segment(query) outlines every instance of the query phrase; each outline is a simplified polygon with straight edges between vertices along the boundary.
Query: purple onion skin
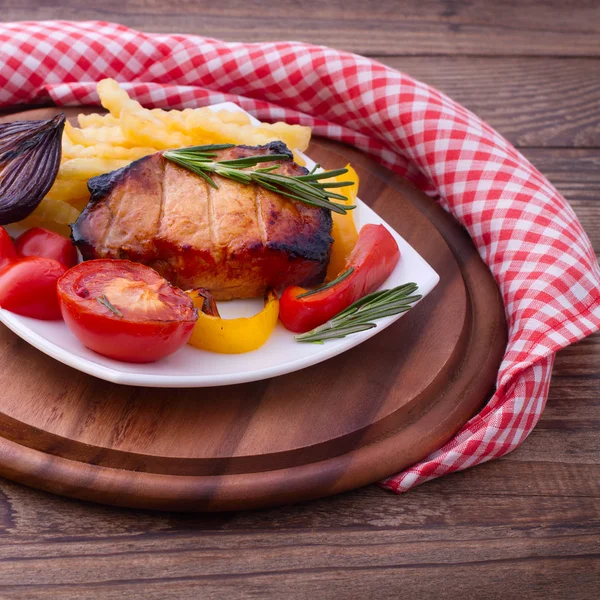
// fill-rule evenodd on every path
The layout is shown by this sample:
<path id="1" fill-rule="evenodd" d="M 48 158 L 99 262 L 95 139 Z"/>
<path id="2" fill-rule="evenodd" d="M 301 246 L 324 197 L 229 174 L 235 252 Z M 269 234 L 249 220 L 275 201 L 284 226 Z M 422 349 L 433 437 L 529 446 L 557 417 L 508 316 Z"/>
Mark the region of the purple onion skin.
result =
<path id="1" fill-rule="evenodd" d="M 60 164 L 62 145 L 62 137 L 66 116 L 62 113 L 52 119 L 45 121 L 18 121 L 0 124 L 0 225 L 17 222 L 29 216 L 37 207 L 48 192 L 56 178 Z"/>

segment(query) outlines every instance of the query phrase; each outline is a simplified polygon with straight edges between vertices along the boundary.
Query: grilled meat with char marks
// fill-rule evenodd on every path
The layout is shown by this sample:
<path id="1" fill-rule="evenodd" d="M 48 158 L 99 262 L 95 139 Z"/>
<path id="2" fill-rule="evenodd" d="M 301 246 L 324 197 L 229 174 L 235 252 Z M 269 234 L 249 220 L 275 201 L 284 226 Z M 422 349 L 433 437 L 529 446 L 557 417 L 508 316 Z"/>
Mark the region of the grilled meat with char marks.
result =
<path id="1" fill-rule="evenodd" d="M 262 296 L 268 288 L 282 288 L 289 285 L 311 286 L 321 283 L 325 276 L 333 239 L 330 235 L 332 223 L 330 211 L 287 198 L 253 184 L 245 185 L 214 175 L 218 189 L 212 188 L 199 176 L 165 159 L 161 152 L 143 158 L 122 169 L 89 180 L 90 202 L 72 227 L 72 237 L 85 259 L 102 258 L 124 258 L 151 266 L 172 283 L 184 289 L 204 287 L 220 300 Z M 306 174 L 307 170 L 293 162 L 291 153 L 281 141 L 257 147 L 236 146 L 218 153 L 218 161 L 262 154 L 287 154 L 290 158 L 281 162 L 275 172 L 290 175 Z"/>

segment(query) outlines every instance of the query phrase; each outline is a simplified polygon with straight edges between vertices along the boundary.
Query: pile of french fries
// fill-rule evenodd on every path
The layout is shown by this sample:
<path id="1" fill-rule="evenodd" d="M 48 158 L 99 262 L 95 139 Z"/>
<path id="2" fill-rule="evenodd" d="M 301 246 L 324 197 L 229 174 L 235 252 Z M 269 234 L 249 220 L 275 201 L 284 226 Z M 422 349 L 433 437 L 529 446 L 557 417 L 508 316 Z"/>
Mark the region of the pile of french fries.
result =
<path id="1" fill-rule="evenodd" d="M 311 128 L 283 123 L 253 125 L 246 113 L 225 111 L 214 112 L 207 108 L 176 110 L 146 109 L 133 99 L 112 79 L 104 79 L 96 85 L 102 105 L 109 114 L 79 114 L 77 128 L 66 122 L 62 143 L 62 158 L 56 181 L 38 208 L 22 223 L 26 226 L 41 226 L 68 236 L 70 223 L 74 222 L 89 199 L 87 184 L 89 178 L 118 169 L 143 156 L 162 150 L 196 145 L 229 143 L 252 145 L 261 145 L 280 139 L 292 150 L 304 151 L 310 142 Z"/>

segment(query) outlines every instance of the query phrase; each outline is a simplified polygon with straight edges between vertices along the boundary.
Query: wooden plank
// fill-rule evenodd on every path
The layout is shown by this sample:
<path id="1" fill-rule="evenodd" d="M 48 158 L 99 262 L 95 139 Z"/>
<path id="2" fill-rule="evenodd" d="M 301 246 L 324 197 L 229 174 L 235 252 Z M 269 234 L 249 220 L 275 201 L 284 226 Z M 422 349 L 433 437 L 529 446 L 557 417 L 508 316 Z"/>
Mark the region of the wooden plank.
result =
<path id="1" fill-rule="evenodd" d="M 566 147 L 600 147 L 600 62 L 594 59 L 574 58 L 565 59 L 530 57 L 467 57 L 446 56 L 433 59 L 429 57 L 377 57 L 384 63 L 439 89 L 489 123 L 517 147 L 543 146 Z"/>
<path id="2" fill-rule="evenodd" d="M 525 589 L 528 598 L 544 600 L 590 600 L 590 593 L 597 585 L 598 559 L 594 554 L 576 558 L 568 556 L 551 558 L 537 557 L 494 562 L 482 561 L 478 563 L 443 565 L 425 565 L 421 564 L 406 566 L 396 564 L 368 567 L 320 567 L 308 569 L 290 567 L 273 573 L 257 572 L 246 575 L 242 574 L 170 577 L 150 581 L 142 577 L 131 581 L 115 580 L 91 584 L 32 586 L 7 586 L 5 598 L 29 600 L 35 599 L 118 600 L 125 598 L 143 598 L 147 600 L 166 600 L 186 598 L 219 599 L 284 598 L 292 600 L 323 599 L 363 600 L 367 598 L 394 598 L 401 596 L 447 600 L 462 598 L 521 600 Z"/>
<path id="3" fill-rule="evenodd" d="M 577 422 L 581 427 L 598 428 L 600 421 L 600 379 L 595 371 L 588 376 L 562 376 L 558 375 L 563 368 L 564 363 L 572 356 L 578 355 L 578 346 L 571 346 L 560 352 L 556 360 L 548 399 L 544 414 L 538 426 L 544 426 L 547 421 L 557 421 Z M 595 342 L 588 355 L 589 361 L 598 363 L 600 359 L 600 334 L 595 334 L 592 338 Z"/>
<path id="4" fill-rule="evenodd" d="M 509 561 L 514 562 L 533 557 L 556 558 L 566 554 L 572 556 L 588 556 L 598 553 L 595 537 L 582 531 L 556 536 L 551 530 L 534 536 L 535 544 L 527 537 L 516 536 L 503 538 L 496 532 L 486 539 L 447 539 L 419 540 L 400 535 L 395 531 L 358 531 L 346 532 L 342 541 L 335 532 L 293 532 L 242 534 L 215 535 L 176 537 L 162 543 L 157 539 L 131 540 L 120 544 L 110 540 L 91 544 L 73 544 L 61 553 L 42 544 L 30 548 L 30 554 L 24 561 L 18 555 L 5 557 L 0 564 L 0 586 L 11 588 L 18 575 L 20 581 L 16 587 L 46 584 L 89 584 L 137 579 L 151 580 L 213 577 L 231 573 L 240 576 L 251 576 L 256 573 L 271 574 L 318 569 L 383 568 L 413 566 L 426 567 L 477 564 Z M 245 560 L 224 567 L 233 547 L 245 552 Z"/>
<path id="5" fill-rule="evenodd" d="M 359 546 L 377 547 L 376 552 L 380 553 L 382 545 L 395 549 L 394 556 L 405 564 L 416 564 L 427 561 L 448 563 L 475 562 L 479 560 L 518 559 L 523 557 L 531 540 L 539 542 L 541 546 L 553 541 L 573 543 L 577 538 L 579 549 L 573 548 L 574 554 L 586 554 L 593 550 L 587 543 L 592 542 L 590 533 L 597 533 L 600 525 L 597 521 L 592 522 L 586 531 L 562 530 L 547 527 L 547 519 L 541 519 L 537 526 L 531 527 L 523 521 L 516 521 L 512 528 L 493 524 L 481 526 L 474 532 L 462 525 L 444 532 L 438 526 L 422 524 L 407 528 L 356 528 L 347 530 L 341 535 L 337 529 L 269 532 L 257 530 L 248 535 L 245 531 L 221 532 L 208 532 L 200 539 L 195 535 L 146 536 L 124 539 L 109 538 L 101 539 L 61 541 L 57 543 L 42 541 L 25 544 L 10 544 L 2 547 L 0 566 L 0 586 L 9 582 L 10 572 L 20 567 L 23 560 L 22 552 L 26 548 L 32 568 L 23 573 L 21 583 L 40 583 L 52 576 L 49 569 L 35 569 L 35 561 L 45 561 L 47 565 L 53 565 L 55 573 L 61 572 L 63 581 L 74 581 L 85 573 L 84 565 L 92 561 L 116 565 L 111 570 L 116 577 L 120 569 L 126 569 L 145 557 L 163 557 L 166 563 L 180 557 L 181 567 L 174 565 L 170 570 L 174 576 L 209 571 L 215 574 L 223 569 L 222 554 L 234 547 L 240 550 L 252 549 L 257 553 L 254 566 L 275 548 L 290 556 L 304 554 L 302 548 L 331 546 L 347 552 L 348 563 L 352 564 Z M 463 545 L 462 557 L 445 552 L 448 548 Z M 263 569 L 276 570 L 286 563 L 277 559 Z M 236 568 L 239 573 L 253 570 L 249 564 L 240 563 Z M 331 556 L 328 562 L 331 566 L 340 560 L 340 556 Z M 567 525 L 573 513 L 568 511 L 562 524 Z M 553 550 L 549 545 L 542 555 L 553 556 Z M 479 544 L 484 549 L 480 555 L 474 552 Z M 184 566 L 188 560 L 197 563 L 195 567 Z M 384 549 L 377 562 L 385 562 Z M 148 573 L 149 578 L 160 577 L 160 573 Z M 521 534 L 526 529 L 528 535 Z"/>
<path id="6" fill-rule="evenodd" d="M 268 590 L 275 597 L 282 597 L 272 591 L 289 587 L 286 598 L 325 597 L 319 594 L 313 596 L 305 595 L 304 582 L 312 580 L 318 585 L 313 592 L 335 583 L 344 583 L 345 597 L 357 597 L 368 590 L 356 582 L 368 578 L 370 584 L 385 573 L 388 584 L 401 576 L 404 591 L 433 590 L 425 581 L 445 582 L 444 590 L 435 597 L 452 598 L 450 588 L 499 590 L 509 573 L 512 582 L 535 583 L 541 572 L 547 573 L 543 583 L 536 585 L 536 591 L 545 592 L 544 597 L 560 597 L 555 593 L 567 591 L 566 585 L 577 586 L 569 591 L 569 598 L 584 598 L 577 592 L 595 581 L 592 576 L 599 565 L 597 538 L 582 531 L 559 536 L 547 532 L 535 537 L 493 537 L 476 540 L 437 540 L 431 541 L 399 540 L 396 531 L 347 532 L 342 541 L 337 534 L 283 532 L 273 536 L 270 532 L 249 536 L 237 535 L 179 538 L 168 544 L 158 540 L 130 541 L 124 544 L 97 544 L 92 549 L 73 548 L 73 554 L 9 559 L 0 563 L 0 581 L 5 582 L 1 589 L 11 597 L 74 597 L 113 597 L 113 591 L 135 590 L 146 597 L 176 598 L 202 584 L 206 593 L 229 590 L 225 597 L 263 597 Z M 252 596 L 243 593 L 249 588 L 253 590 Z M 231 561 L 233 551 L 240 559 Z"/>
<path id="7" fill-rule="evenodd" d="M 555 377 L 559 377 L 563 376 L 573 378 L 581 378 L 580 381 L 588 381 L 593 390 L 595 385 L 596 396 L 600 399 L 600 375 L 598 367 L 600 363 L 600 333 L 597 333 L 567 348 L 558 354 L 554 368 L 554 373 Z"/>
<path id="8" fill-rule="evenodd" d="M 288 39 L 320 44 L 369 55 L 461 54 L 488 55 L 500 54 L 566 55 L 573 56 L 600 56 L 600 5 L 595 1 L 580 2 L 575 10 L 570 4 L 556 0 L 540 0 L 524 3 L 517 1 L 494 3 L 483 0 L 410 0 L 400 5 L 393 0 L 350 0 L 329 2 L 282 0 L 274 7 L 241 0 L 209 4 L 186 0 L 179 2 L 175 11 L 172 6 L 159 0 L 104 0 L 100 3 L 82 3 L 75 0 L 63 0 L 59 3 L 49 3 L 38 0 L 4 0 L 2 15 L 4 21 L 37 19 L 106 20 L 153 32 L 193 33 L 226 40 L 255 42 Z"/>

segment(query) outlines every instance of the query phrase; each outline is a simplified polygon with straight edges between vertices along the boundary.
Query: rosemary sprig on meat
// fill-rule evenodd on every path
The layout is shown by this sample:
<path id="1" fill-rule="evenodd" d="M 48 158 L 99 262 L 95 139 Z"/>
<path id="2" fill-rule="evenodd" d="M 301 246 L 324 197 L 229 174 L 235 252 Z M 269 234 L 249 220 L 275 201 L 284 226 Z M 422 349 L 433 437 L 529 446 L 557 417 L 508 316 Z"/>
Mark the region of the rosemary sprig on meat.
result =
<path id="1" fill-rule="evenodd" d="M 331 182 L 323 181 L 347 173 L 347 169 L 343 168 L 317 173 L 318 164 L 309 174 L 294 176 L 273 173 L 279 166 L 278 164 L 247 171 L 261 163 L 287 160 L 291 158 L 286 154 L 276 154 L 252 156 L 220 161 L 216 160 L 218 151 L 231 148 L 235 144 L 218 144 L 183 148 L 164 152 L 165 158 L 201 176 L 211 186 L 218 189 L 218 185 L 210 175 L 212 173 L 245 184 L 255 183 L 262 187 L 279 194 L 311 205 L 325 208 L 340 214 L 345 214 L 356 206 L 337 203 L 333 200 L 346 200 L 345 196 L 329 191 L 333 188 L 338 188 L 352 185 L 352 181 L 344 182 Z"/>
<path id="2" fill-rule="evenodd" d="M 296 341 L 322 344 L 326 340 L 346 337 L 348 335 L 371 329 L 377 326 L 373 321 L 386 317 L 402 313 L 411 309 L 413 304 L 420 299 L 421 295 L 413 295 L 418 287 L 416 283 L 408 283 L 391 289 L 375 292 L 360 299 L 327 322 L 311 331 L 295 336 Z"/>

